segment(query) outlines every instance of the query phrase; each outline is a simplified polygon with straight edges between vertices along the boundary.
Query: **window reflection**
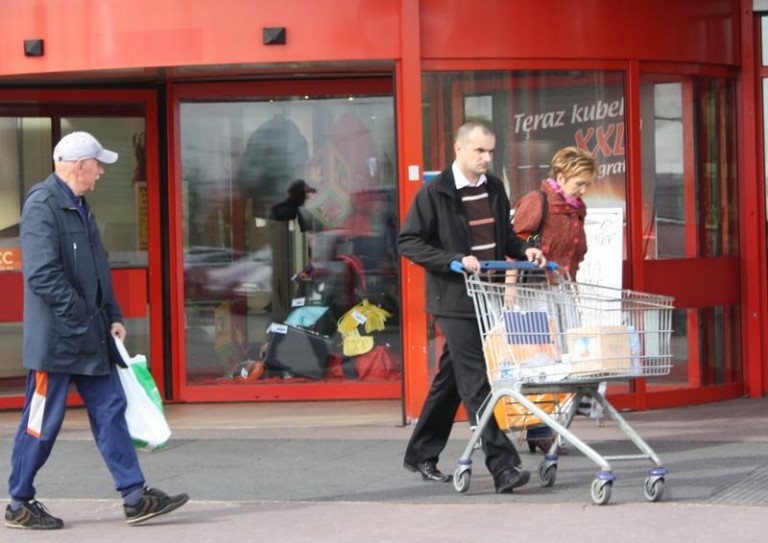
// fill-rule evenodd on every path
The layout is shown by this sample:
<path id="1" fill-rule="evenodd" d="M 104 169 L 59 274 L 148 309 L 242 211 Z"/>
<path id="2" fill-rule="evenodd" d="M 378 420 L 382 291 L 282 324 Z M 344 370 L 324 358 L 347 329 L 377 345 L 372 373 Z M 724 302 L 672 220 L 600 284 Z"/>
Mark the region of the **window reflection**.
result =
<path id="1" fill-rule="evenodd" d="M 760 17 L 761 32 L 760 30 L 761 42 L 761 65 L 764 66 L 768 65 L 768 17 L 764 16 Z"/>
<path id="2" fill-rule="evenodd" d="M 644 215 L 655 214 L 655 223 L 648 222 L 648 228 L 644 228 L 643 241 L 646 255 L 653 254 L 660 258 L 685 256 L 685 220 L 686 202 L 683 191 L 684 156 L 682 89 L 681 83 L 659 83 L 643 87 L 643 92 L 652 93 L 654 117 L 652 137 L 653 153 L 656 162 L 655 175 L 650 179 L 644 179 L 644 194 L 653 196 L 651 207 L 644 205 Z M 651 225 L 655 227 L 655 233 Z"/>
<path id="3" fill-rule="evenodd" d="M 763 131 L 764 141 L 764 178 L 766 199 L 765 206 L 767 217 L 768 215 L 768 117 L 768 78 L 764 78 L 762 81 L 763 93 Z M 765 32 L 763 33 L 764 39 L 768 39 Z M 768 233 L 768 223 L 766 223 L 766 230 Z M 768 18 L 763 18 L 764 23 Z"/>
<path id="4" fill-rule="evenodd" d="M 643 235 L 645 259 L 734 256 L 738 253 L 738 220 L 737 215 L 734 89 L 732 81 L 722 78 L 645 74 L 641 86 L 641 113 L 643 125 L 654 129 L 642 131 L 643 167 Z"/>
<path id="5" fill-rule="evenodd" d="M 699 325 L 700 359 L 702 375 L 702 385 L 715 385 L 731 383 L 740 381 L 742 376 L 741 364 L 740 319 L 738 306 L 718 306 L 699 309 L 696 316 Z"/>
<path id="6" fill-rule="evenodd" d="M 399 381 L 401 373 L 399 314 L 399 286 L 395 247 L 397 198 L 395 172 L 393 103 L 391 97 L 355 96 L 352 100 L 347 97 L 283 97 L 279 99 L 223 102 L 190 102 L 181 104 L 184 218 L 187 381 L 191 384 L 242 383 L 249 384 L 345 381 Z"/>
<path id="7" fill-rule="evenodd" d="M 672 369 L 669 375 L 661 379 L 648 380 L 647 385 L 651 387 L 674 387 L 681 388 L 728 384 L 738 382 L 742 379 L 740 332 L 740 318 L 737 306 L 717 306 L 708 308 L 692 309 L 677 309 L 673 311 L 673 332 L 671 340 L 672 362 Z"/>

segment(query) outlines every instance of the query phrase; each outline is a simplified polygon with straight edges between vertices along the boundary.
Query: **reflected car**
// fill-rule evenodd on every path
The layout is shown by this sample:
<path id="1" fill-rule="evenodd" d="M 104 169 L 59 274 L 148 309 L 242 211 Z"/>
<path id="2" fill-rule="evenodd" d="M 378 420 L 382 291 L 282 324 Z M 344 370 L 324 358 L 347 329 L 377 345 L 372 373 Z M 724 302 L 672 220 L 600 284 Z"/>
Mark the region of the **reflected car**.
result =
<path id="1" fill-rule="evenodd" d="M 253 309 L 261 309 L 266 306 L 271 298 L 272 264 L 272 251 L 268 246 L 251 253 L 221 247 L 193 246 L 185 250 L 184 271 L 186 301 L 192 303 L 219 303 L 234 298 L 248 297 L 249 306 L 253 304 Z"/>

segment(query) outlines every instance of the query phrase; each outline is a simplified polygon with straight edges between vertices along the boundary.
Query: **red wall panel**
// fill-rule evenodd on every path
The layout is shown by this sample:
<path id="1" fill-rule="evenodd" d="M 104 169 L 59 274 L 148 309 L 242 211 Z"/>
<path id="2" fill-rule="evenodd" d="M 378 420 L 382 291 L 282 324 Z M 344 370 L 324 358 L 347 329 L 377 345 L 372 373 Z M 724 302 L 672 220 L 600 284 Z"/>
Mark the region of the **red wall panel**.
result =
<path id="1" fill-rule="evenodd" d="M 64 4 L 59 0 L 2 0 L 0 8 L 0 74 L 22 74 L 151 67 L 399 59 L 404 32 L 414 32 L 401 23 L 403 0 L 283 0 L 279 2 L 260 0 L 219 0 L 215 2 L 189 2 L 185 0 L 69 0 Z M 644 59 L 736 65 L 739 61 L 739 0 L 648 0 L 632 2 L 609 0 L 580 0 L 572 3 L 561 0 L 423 0 L 419 1 L 421 53 L 424 59 L 507 58 L 532 59 Z M 281 46 L 262 45 L 262 26 L 286 26 L 288 44 Z M 23 40 L 33 38 L 45 39 L 45 56 L 30 59 L 23 55 Z"/>
<path id="2" fill-rule="evenodd" d="M 147 273 L 145 268 L 137 268 L 133 269 L 112 269 L 113 290 L 125 318 L 143 318 L 147 316 Z M 0 304 L 0 322 L 22 322 L 23 318 L 24 294 L 24 286 L 22 274 L 18 272 L 0 273 L 0 290 L 3 294 L 3 298 Z"/>
<path id="3" fill-rule="evenodd" d="M 399 57 L 400 30 L 399 23 L 400 0 L 282 0 L 278 2 L 260 0 L 218 0 L 214 2 L 178 0 L 49 0 L 2 0 L 0 6 L 0 75 L 140 67 L 242 63 L 270 63 L 333 60 L 390 59 Z M 287 45 L 266 46 L 262 45 L 262 27 L 283 26 L 287 27 Z M 28 58 L 23 55 L 23 40 L 32 38 L 44 38 L 44 57 Z"/>
<path id="4" fill-rule="evenodd" d="M 123 313 L 124 318 L 143 318 L 147 317 L 148 299 L 147 270 L 144 268 L 135 268 L 131 269 L 113 269 L 112 274 L 113 290 L 118 303 Z"/>
<path id="5" fill-rule="evenodd" d="M 640 1 L 586 0 L 571 1 L 555 0 L 502 1 L 496 0 L 421 0 L 422 16 L 422 54 L 425 59 L 500 58 L 522 58 L 562 59 L 583 58 L 614 59 L 648 59 L 737 65 L 739 61 L 739 0 L 644 0 Z"/>
<path id="6" fill-rule="evenodd" d="M 0 274 L 0 292 L 2 292 L 2 301 L 0 304 L 0 323 L 13 322 L 21 322 L 23 313 L 23 278 L 21 272 L 4 272 Z"/>

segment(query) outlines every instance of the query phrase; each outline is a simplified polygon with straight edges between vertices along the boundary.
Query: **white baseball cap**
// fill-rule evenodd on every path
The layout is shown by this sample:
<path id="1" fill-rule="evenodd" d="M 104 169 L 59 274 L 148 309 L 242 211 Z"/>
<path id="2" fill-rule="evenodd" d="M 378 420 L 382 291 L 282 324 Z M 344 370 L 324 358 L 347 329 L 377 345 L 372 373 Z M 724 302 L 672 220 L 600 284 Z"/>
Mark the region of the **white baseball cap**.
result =
<path id="1" fill-rule="evenodd" d="M 103 163 L 112 164 L 118 160 L 118 153 L 104 148 L 95 137 L 86 132 L 78 131 L 80 132 L 73 132 L 63 137 L 54 148 L 53 157 L 54 162 L 72 162 L 94 158 Z"/>

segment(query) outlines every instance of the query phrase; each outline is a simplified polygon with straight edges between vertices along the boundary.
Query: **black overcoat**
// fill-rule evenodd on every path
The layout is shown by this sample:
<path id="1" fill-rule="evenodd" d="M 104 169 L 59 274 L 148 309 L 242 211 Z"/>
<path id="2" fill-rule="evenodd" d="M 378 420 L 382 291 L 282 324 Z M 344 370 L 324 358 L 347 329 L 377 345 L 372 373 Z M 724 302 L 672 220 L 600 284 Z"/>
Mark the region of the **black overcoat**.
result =
<path id="1" fill-rule="evenodd" d="M 451 261 L 460 261 L 465 256 L 471 254 L 470 232 L 463 205 L 456 188 L 452 168 L 448 167 L 438 177 L 421 187 L 407 214 L 402 228 L 398 236 L 398 248 L 402 256 L 425 268 L 427 275 L 427 311 L 437 316 L 474 318 L 475 313 L 473 302 L 466 292 L 463 275 L 449 270 Z M 486 174 L 490 206 L 495 219 L 496 231 L 496 260 L 505 260 L 506 255 L 514 259 L 525 260 L 524 251 L 531 246 L 515 235 L 510 222 L 510 204 L 501 180 L 490 174 Z"/>

